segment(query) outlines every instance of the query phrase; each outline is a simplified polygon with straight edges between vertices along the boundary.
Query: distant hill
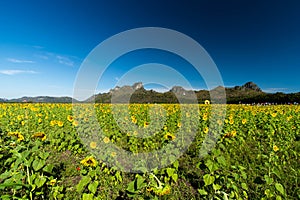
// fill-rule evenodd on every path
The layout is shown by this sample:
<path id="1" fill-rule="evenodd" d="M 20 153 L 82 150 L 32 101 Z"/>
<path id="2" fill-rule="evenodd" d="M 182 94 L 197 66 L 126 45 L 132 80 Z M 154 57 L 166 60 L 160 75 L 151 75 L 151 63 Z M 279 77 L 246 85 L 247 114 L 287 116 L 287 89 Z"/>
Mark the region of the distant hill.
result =
<path id="1" fill-rule="evenodd" d="M 107 103 L 111 103 L 112 96 L 114 103 L 127 103 L 129 98 L 131 103 L 179 103 L 179 99 L 181 103 L 194 103 L 194 96 L 195 94 L 199 103 L 203 103 L 206 99 L 210 99 L 210 93 L 213 93 L 217 100 L 218 98 L 218 94 L 225 89 L 226 95 L 226 99 L 227 103 L 264 103 L 266 102 L 283 104 L 288 103 L 292 103 L 296 102 L 300 103 L 300 93 L 293 93 L 289 94 L 279 93 L 272 94 L 263 92 L 260 87 L 256 84 L 252 82 L 248 82 L 241 86 L 237 86 L 230 88 L 226 88 L 219 86 L 215 88 L 210 91 L 206 90 L 201 90 L 195 91 L 191 90 L 187 90 L 180 86 L 175 86 L 170 90 L 166 92 L 162 93 L 151 90 L 145 90 L 141 81 L 131 86 L 126 85 L 121 87 L 117 86 L 116 88 L 112 89 L 107 93 L 102 93 L 95 95 L 87 100 L 87 102 Z"/>
<path id="2" fill-rule="evenodd" d="M 226 88 L 219 86 L 209 91 L 207 90 L 201 90 L 195 91 L 191 90 L 187 90 L 180 86 L 175 86 L 166 92 L 159 92 L 152 90 L 146 90 L 141 82 L 137 82 L 131 86 L 126 85 L 124 86 L 118 86 L 105 93 L 101 93 L 94 95 L 83 101 L 78 101 L 70 97 L 51 97 L 47 96 L 29 97 L 24 97 L 16 99 L 6 99 L 0 98 L 0 102 L 22 102 L 45 103 L 64 103 L 81 102 L 86 103 L 90 102 L 103 103 L 128 103 L 126 102 L 135 103 L 197 103 L 195 100 L 202 104 L 205 100 L 210 99 L 210 94 L 214 94 L 214 96 L 217 101 L 212 103 L 222 102 L 221 93 L 225 88 L 226 96 L 226 102 L 235 104 L 238 103 L 267 103 L 265 102 L 283 104 L 298 102 L 296 103 L 300 103 L 300 92 L 296 93 L 285 94 L 280 92 L 274 93 L 264 93 L 259 86 L 252 82 L 248 82 L 241 86 L 237 86 L 229 88 Z"/>
<path id="3" fill-rule="evenodd" d="M 6 102 L 8 100 L 6 99 L 0 98 L 0 104 L 2 102 Z"/>
<path id="4" fill-rule="evenodd" d="M 57 97 L 43 96 L 40 96 L 36 97 L 25 97 L 14 99 L 6 100 L 2 102 L 8 102 L 12 103 L 13 102 L 18 103 L 22 102 L 37 103 L 72 103 L 73 99 L 75 102 L 79 102 L 78 101 L 70 97 Z"/>

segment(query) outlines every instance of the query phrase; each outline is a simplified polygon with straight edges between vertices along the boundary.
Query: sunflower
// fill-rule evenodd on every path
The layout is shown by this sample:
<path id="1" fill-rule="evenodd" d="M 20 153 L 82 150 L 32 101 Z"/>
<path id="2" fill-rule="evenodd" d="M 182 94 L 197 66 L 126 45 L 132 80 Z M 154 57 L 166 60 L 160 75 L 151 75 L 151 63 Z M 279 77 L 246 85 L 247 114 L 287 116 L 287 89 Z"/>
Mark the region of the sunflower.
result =
<path id="1" fill-rule="evenodd" d="M 246 124 L 247 123 L 247 119 L 243 119 L 242 122 L 242 124 Z"/>
<path id="2" fill-rule="evenodd" d="M 220 120 L 217 120 L 218 125 L 220 125 L 220 127 L 223 123 L 223 121 L 219 119 Z"/>
<path id="3" fill-rule="evenodd" d="M 38 120 L 38 123 L 41 123 L 42 121 L 42 119 L 40 117 Z"/>
<path id="4" fill-rule="evenodd" d="M 144 122 L 144 128 L 148 127 L 149 126 L 149 122 Z"/>
<path id="5" fill-rule="evenodd" d="M 271 113 L 271 115 L 273 118 L 277 116 L 277 113 L 273 112 L 275 113 Z"/>
<path id="6" fill-rule="evenodd" d="M 57 121 L 57 125 L 60 127 L 62 127 L 64 125 L 62 121 Z"/>
<path id="7" fill-rule="evenodd" d="M 275 146 L 274 144 L 273 148 L 274 152 L 277 152 L 279 149 L 276 144 Z"/>
<path id="8" fill-rule="evenodd" d="M 207 127 L 205 127 L 203 131 L 206 135 L 209 131 L 209 128 Z"/>
<path id="9" fill-rule="evenodd" d="M 227 138 L 231 137 L 231 134 L 229 133 L 227 133 L 223 135 L 223 138 Z"/>
<path id="10" fill-rule="evenodd" d="M 171 190 L 171 187 L 169 185 L 165 185 L 165 187 L 161 188 L 154 188 L 156 187 L 152 188 L 152 190 L 156 195 L 161 196 L 165 195 L 170 194 Z"/>
<path id="11" fill-rule="evenodd" d="M 131 120 L 135 125 L 137 122 L 137 120 L 135 116 L 131 116 Z"/>
<path id="12" fill-rule="evenodd" d="M 53 120 L 50 122 L 51 127 L 52 126 L 56 125 L 57 121 Z"/>
<path id="13" fill-rule="evenodd" d="M 287 116 L 287 121 L 290 121 L 293 117 L 294 116 L 289 116 L 288 118 Z"/>
<path id="14" fill-rule="evenodd" d="M 17 137 L 17 139 L 19 142 L 24 140 L 24 136 L 19 132 L 10 132 L 9 131 L 8 136 L 12 136 Z"/>
<path id="15" fill-rule="evenodd" d="M 91 156 L 90 156 L 86 158 L 81 161 L 80 163 L 85 166 L 89 167 L 90 166 L 94 167 L 97 166 L 97 161 Z"/>
<path id="16" fill-rule="evenodd" d="M 114 157 L 116 156 L 116 152 L 111 152 L 111 156 Z"/>
<path id="17" fill-rule="evenodd" d="M 108 137 L 104 137 L 103 142 L 107 144 L 108 142 L 109 144 L 110 140 Z"/>
<path id="18" fill-rule="evenodd" d="M 226 138 L 235 137 L 237 132 L 235 131 L 237 130 L 232 130 L 231 132 L 224 134 L 223 138 Z"/>
<path id="19" fill-rule="evenodd" d="M 49 184 L 52 186 L 54 186 L 56 184 L 57 180 L 55 179 L 51 179 L 53 180 L 50 180 Z"/>
<path id="20" fill-rule="evenodd" d="M 17 137 L 19 142 L 24 140 L 24 136 L 20 133 L 20 135 L 19 133 Z"/>
<path id="21" fill-rule="evenodd" d="M 179 128 L 181 128 L 181 123 L 179 121 L 177 124 L 178 129 Z"/>
<path id="22" fill-rule="evenodd" d="M 73 126 L 77 127 L 79 123 L 77 122 L 79 121 L 74 120 L 72 123 Z"/>
<path id="23" fill-rule="evenodd" d="M 33 138 L 39 138 L 43 141 L 47 140 L 46 139 L 46 134 L 42 132 L 38 132 L 32 135 Z"/>
<path id="24" fill-rule="evenodd" d="M 202 118 L 205 122 L 208 118 L 206 113 L 205 113 Z"/>
<path id="25" fill-rule="evenodd" d="M 236 130 L 232 130 L 230 134 L 231 134 L 231 137 L 235 137 L 236 135 Z"/>
<path id="26" fill-rule="evenodd" d="M 90 145 L 91 148 L 95 149 L 97 145 L 97 143 L 95 142 L 91 142 Z"/>
<path id="27" fill-rule="evenodd" d="M 176 140 L 176 136 L 168 132 L 168 133 L 165 134 L 165 139 L 168 140 L 172 140 L 172 142 L 175 138 Z"/>
<path id="28" fill-rule="evenodd" d="M 204 104 L 209 105 L 210 103 L 210 101 L 209 100 L 205 100 L 204 103 Z"/>
<path id="29" fill-rule="evenodd" d="M 69 122 L 73 122 L 74 119 L 73 116 L 69 115 L 68 114 L 67 119 Z"/>

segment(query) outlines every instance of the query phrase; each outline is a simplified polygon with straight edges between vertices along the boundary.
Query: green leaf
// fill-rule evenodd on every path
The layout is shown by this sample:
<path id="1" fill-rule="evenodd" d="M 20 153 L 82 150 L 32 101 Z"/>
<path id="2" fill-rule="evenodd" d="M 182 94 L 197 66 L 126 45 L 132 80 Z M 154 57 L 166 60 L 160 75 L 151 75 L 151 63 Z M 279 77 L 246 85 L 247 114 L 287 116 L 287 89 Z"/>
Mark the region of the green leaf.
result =
<path id="1" fill-rule="evenodd" d="M 273 178 L 269 177 L 268 175 L 264 175 L 264 178 L 267 184 L 269 185 L 273 183 Z"/>
<path id="2" fill-rule="evenodd" d="M 91 177 L 89 176 L 83 176 L 82 178 L 76 187 L 77 192 L 81 193 L 89 182 L 91 181 Z"/>
<path id="3" fill-rule="evenodd" d="M 30 167 L 32 162 L 33 162 L 34 158 L 35 157 L 31 157 L 27 160 L 28 159 L 25 159 L 24 164 L 26 167 Z"/>
<path id="4" fill-rule="evenodd" d="M 198 191 L 200 194 L 201 195 L 207 195 L 208 193 L 203 189 L 198 189 Z"/>
<path id="5" fill-rule="evenodd" d="M 89 192 L 90 190 L 94 195 L 96 193 L 98 185 L 99 184 L 98 181 L 95 181 L 91 183 L 88 185 Z"/>
<path id="6" fill-rule="evenodd" d="M 279 170 L 274 169 L 272 173 L 276 175 L 280 180 L 281 178 Z"/>
<path id="7" fill-rule="evenodd" d="M 167 168 L 167 170 L 166 170 L 169 177 L 172 177 L 173 173 L 174 175 L 175 169 L 173 168 Z"/>
<path id="8" fill-rule="evenodd" d="M 276 200 L 282 200 L 281 196 L 276 196 Z"/>
<path id="9" fill-rule="evenodd" d="M 94 170 L 90 171 L 89 170 L 88 175 L 92 178 L 97 176 L 97 174 L 95 170 Z"/>
<path id="10" fill-rule="evenodd" d="M 275 187 L 283 196 L 285 193 L 284 188 L 280 183 L 276 183 L 275 186 Z"/>
<path id="11" fill-rule="evenodd" d="M 212 172 L 218 169 L 218 167 L 215 162 L 211 160 L 207 160 L 205 163 L 205 164 L 208 168 L 210 172 Z"/>
<path id="12" fill-rule="evenodd" d="M 222 165 L 225 166 L 226 166 L 226 160 L 224 156 L 221 156 L 217 157 L 217 162 Z"/>
<path id="13" fill-rule="evenodd" d="M 215 177 L 210 175 L 211 174 L 205 174 L 203 177 L 203 178 L 205 185 L 205 186 L 212 185 L 210 184 L 214 183 Z"/>
<path id="14" fill-rule="evenodd" d="M 176 170 L 178 170 L 179 164 L 178 160 L 177 160 L 173 163 L 173 167 L 174 166 Z"/>
<path id="15" fill-rule="evenodd" d="M 32 174 L 30 177 L 31 182 L 33 182 L 33 179 L 34 181 L 37 176 L 37 174 Z"/>
<path id="16" fill-rule="evenodd" d="M 22 158 L 18 158 L 14 163 L 14 169 L 16 170 L 23 161 L 24 163 L 24 159 Z"/>
<path id="17" fill-rule="evenodd" d="M 43 171 L 51 174 L 54 166 L 53 164 L 50 164 L 46 165 L 43 169 Z"/>
<path id="18" fill-rule="evenodd" d="M 120 173 L 120 171 L 117 171 L 115 175 L 115 176 L 119 182 L 122 182 L 123 181 L 122 177 Z"/>
<path id="19" fill-rule="evenodd" d="M 147 168 L 145 167 L 140 167 L 136 170 L 142 173 L 146 173 L 147 172 Z"/>
<path id="20" fill-rule="evenodd" d="M 0 179 L 5 179 L 11 176 L 11 172 L 9 171 L 7 171 L 5 172 L 0 175 Z"/>
<path id="21" fill-rule="evenodd" d="M 85 200 L 93 200 L 94 195 L 92 194 L 90 194 L 84 193 L 82 199 Z"/>
<path id="22" fill-rule="evenodd" d="M 38 188 L 42 187 L 46 182 L 47 181 L 46 177 L 40 176 L 36 178 L 34 182 L 37 187 Z"/>
<path id="23" fill-rule="evenodd" d="M 213 184 L 213 189 L 216 191 L 220 190 L 222 187 L 221 185 L 217 184 Z"/>
<path id="24" fill-rule="evenodd" d="M 133 193 L 137 192 L 135 190 L 134 184 L 135 186 L 135 181 L 131 181 L 128 185 L 126 190 L 129 192 Z"/>
<path id="25" fill-rule="evenodd" d="M 29 185 L 22 184 L 16 183 L 12 181 L 7 181 L 9 182 L 5 181 L 4 183 L 0 184 L 0 190 L 4 189 L 6 187 L 11 187 L 22 186 L 28 188 L 29 188 Z"/>
<path id="26" fill-rule="evenodd" d="M 174 174 L 173 173 L 172 178 L 174 181 L 175 182 L 177 182 L 178 178 L 178 174 Z"/>
<path id="27" fill-rule="evenodd" d="M 242 183 L 241 185 L 244 190 L 248 190 L 248 187 L 246 183 Z"/>
<path id="28" fill-rule="evenodd" d="M 8 200 L 12 199 L 10 195 L 3 195 L 1 196 L 0 197 L 1 199 L 4 200 Z"/>
<path id="29" fill-rule="evenodd" d="M 45 162 L 45 160 L 35 159 L 32 164 L 33 169 L 36 171 L 40 170 L 43 166 L 44 168 Z"/>
<path id="30" fill-rule="evenodd" d="M 243 170 L 241 173 L 241 177 L 244 179 L 247 179 L 247 175 Z"/>
<path id="31" fill-rule="evenodd" d="M 39 156 L 41 159 L 46 160 L 48 157 L 50 153 L 48 152 L 41 152 L 40 151 Z"/>
<path id="32" fill-rule="evenodd" d="M 272 197 L 273 196 L 270 190 L 271 189 L 266 189 L 265 191 L 265 195 L 268 197 Z"/>
<path id="33" fill-rule="evenodd" d="M 136 185 L 136 189 L 138 190 L 142 188 L 145 184 L 144 183 L 145 180 L 142 176 L 138 175 L 137 174 Z"/>

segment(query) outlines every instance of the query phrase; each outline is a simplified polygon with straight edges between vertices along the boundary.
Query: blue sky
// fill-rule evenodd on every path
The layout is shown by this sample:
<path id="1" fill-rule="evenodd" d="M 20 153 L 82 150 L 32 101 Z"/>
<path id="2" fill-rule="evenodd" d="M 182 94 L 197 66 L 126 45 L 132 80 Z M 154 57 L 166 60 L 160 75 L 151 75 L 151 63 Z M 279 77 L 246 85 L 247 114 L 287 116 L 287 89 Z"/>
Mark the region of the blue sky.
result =
<path id="1" fill-rule="evenodd" d="M 11 0 L 1 0 L 0 5 L 0 79 L 1 83 L 0 98 L 15 98 L 25 96 L 49 95 L 54 96 L 72 96 L 74 82 L 81 64 L 88 54 L 102 41 L 120 32 L 130 29 L 142 27 L 162 27 L 172 29 L 183 33 L 191 37 L 204 47 L 216 64 L 222 76 L 225 86 L 241 85 L 248 81 L 252 81 L 258 84 L 265 92 L 300 92 L 299 76 L 300 72 L 300 2 L 296 0 L 280 1 L 239 0 L 159 1 L 134 0 L 120 1 L 102 1 L 54 0 L 50 1 L 30 0 L 25 1 Z M 201 76 L 197 74 L 191 65 L 177 56 L 167 52 L 147 49 L 129 53 L 116 60 L 107 70 L 99 83 L 98 91 L 106 91 L 113 87 L 126 72 L 135 66 L 155 62 L 170 66 L 184 75 L 190 83 L 194 89 L 207 88 Z M 146 77 L 159 75 L 159 73 L 141 73 L 136 75 L 136 80 L 131 80 L 128 84 L 138 81 L 143 81 Z M 167 77 L 171 83 L 180 84 L 173 77 Z"/>

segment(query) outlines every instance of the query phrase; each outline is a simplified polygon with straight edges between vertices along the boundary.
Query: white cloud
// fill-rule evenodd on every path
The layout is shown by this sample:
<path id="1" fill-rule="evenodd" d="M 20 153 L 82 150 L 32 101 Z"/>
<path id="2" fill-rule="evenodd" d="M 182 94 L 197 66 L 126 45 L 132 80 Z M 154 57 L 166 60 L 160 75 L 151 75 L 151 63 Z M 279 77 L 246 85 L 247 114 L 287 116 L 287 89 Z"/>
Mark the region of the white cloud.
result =
<path id="1" fill-rule="evenodd" d="M 31 70 L 0 70 L 0 74 L 10 75 L 23 74 L 35 74 L 38 72 Z"/>
<path id="2" fill-rule="evenodd" d="M 36 63 L 34 61 L 28 60 L 23 60 L 12 58 L 10 58 L 6 59 L 10 62 L 15 63 Z"/>
<path id="3" fill-rule="evenodd" d="M 288 92 L 291 90 L 288 88 L 265 88 L 267 89 L 263 89 L 263 91 L 268 93 L 283 92 Z"/>
<path id="4" fill-rule="evenodd" d="M 70 59 L 68 57 L 57 55 L 56 58 L 57 58 L 59 63 L 65 65 L 70 66 L 74 66 L 74 62 Z"/>

